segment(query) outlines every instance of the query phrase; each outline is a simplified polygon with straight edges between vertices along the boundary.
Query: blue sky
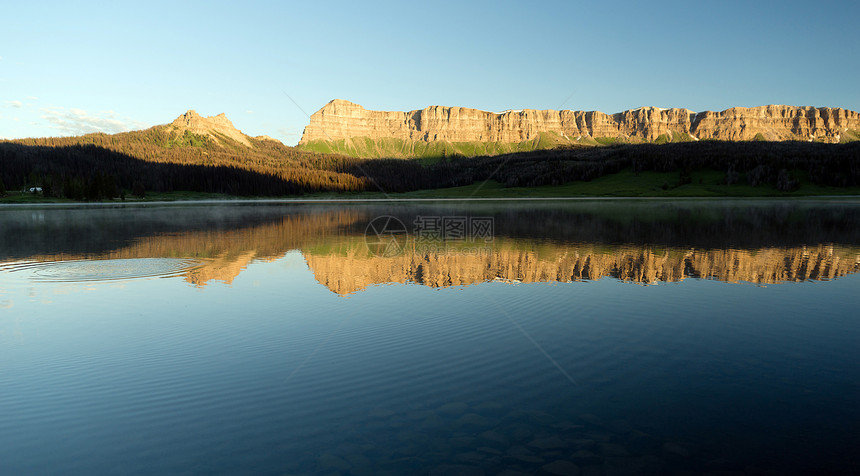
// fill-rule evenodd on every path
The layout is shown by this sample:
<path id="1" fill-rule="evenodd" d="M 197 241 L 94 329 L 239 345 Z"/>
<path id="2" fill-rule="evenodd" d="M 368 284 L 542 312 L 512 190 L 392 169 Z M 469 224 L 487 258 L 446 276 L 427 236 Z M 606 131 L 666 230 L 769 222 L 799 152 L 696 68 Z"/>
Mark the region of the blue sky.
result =
<path id="1" fill-rule="evenodd" d="M 859 5 L 855 2 L 727 2 L 616 1 L 590 2 L 276 2 L 129 2 L 125 5 L 82 2 L 8 2 L 3 8 L 4 25 L 0 32 L 0 138 L 72 135 L 93 131 L 117 132 L 169 122 L 190 108 L 206 116 L 225 112 L 237 127 L 250 135 L 266 134 L 295 145 L 308 117 L 332 98 L 343 98 L 379 110 L 412 110 L 432 105 L 463 106 L 495 111 L 520 108 L 598 110 L 610 113 L 646 105 L 711 110 L 769 104 L 832 106 L 860 110 L 860 54 Z"/>

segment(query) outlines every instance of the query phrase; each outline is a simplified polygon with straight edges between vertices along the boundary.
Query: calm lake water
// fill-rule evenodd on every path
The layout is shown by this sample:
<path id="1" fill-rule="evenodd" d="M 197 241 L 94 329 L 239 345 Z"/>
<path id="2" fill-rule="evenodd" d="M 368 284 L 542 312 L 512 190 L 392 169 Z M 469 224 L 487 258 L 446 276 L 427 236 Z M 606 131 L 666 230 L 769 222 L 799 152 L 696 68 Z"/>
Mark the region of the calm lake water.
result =
<path id="1" fill-rule="evenodd" d="M 312 474 L 329 475 L 416 474 L 571 474 L 594 475 L 681 474 L 860 474 L 860 201 L 597 201 L 358 204 L 257 204 L 0 209 L 0 474 Z"/>

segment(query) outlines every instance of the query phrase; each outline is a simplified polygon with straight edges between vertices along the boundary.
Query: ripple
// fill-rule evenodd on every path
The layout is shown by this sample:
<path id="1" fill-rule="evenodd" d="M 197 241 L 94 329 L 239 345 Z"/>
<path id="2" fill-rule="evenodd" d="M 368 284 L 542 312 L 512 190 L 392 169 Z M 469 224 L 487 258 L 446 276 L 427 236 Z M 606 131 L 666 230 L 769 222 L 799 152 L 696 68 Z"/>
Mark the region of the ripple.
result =
<path id="1" fill-rule="evenodd" d="M 138 258 L 134 259 L 89 259 L 65 261 L 23 262 L 0 266 L 0 272 L 14 272 L 29 273 L 29 280 L 41 282 L 84 282 L 124 280 L 146 278 L 180 276 L 203 265 L 202 261 L 191 259 L 167 258 Z"/>

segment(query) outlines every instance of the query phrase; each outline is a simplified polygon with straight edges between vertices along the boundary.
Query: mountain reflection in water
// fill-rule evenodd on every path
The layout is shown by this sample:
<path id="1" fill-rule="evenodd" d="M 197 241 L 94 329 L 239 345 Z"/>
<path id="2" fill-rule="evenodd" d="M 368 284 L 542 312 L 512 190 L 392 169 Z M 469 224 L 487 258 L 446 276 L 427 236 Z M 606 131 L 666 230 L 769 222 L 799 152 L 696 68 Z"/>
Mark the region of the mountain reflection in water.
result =
<path id="1" fill-rule="evenodd" d="M 492 281 L 521 282 L 564 282 L 612 278 L 635 283 L 677 282 L 691 277 L 760 284 L 834 279 L 860 270 L 860 214 L 854 203 L 837 204 L 817 202 L 641 202 L 557 203 L 534 208 L 527 205 L 471 204 L 459 205 L 275 205 L 208 207 L 180 206 L 160 208 L 83 210 L 69 209 L 12 210 L 4 213 L 0 244 L 5 270 L 25 268 L 32 262 L 49 263 L 84 260 L 122 260 L 130 266 L 142 259 L 195 260 L 180 273 L 193 285 L 203 286 L 212 281 L 231 283 L 251 262 L 276 260 L 291 250 L 300 250 L 318 282 L 337 294 L 349 294 L 382 283 L 413 283 L 433 287 L 460 286 Z M 393 215 L 411 231 L 418 217 L 478 216 L 493 218 L 492 239 L 465 244 L 458 240 L 438 241 L 432 247 L 418 246 L 413 232 L 401 252 L 383 256 L 368 248 L 364 235 L 369 222 L 380 215 Z"/>

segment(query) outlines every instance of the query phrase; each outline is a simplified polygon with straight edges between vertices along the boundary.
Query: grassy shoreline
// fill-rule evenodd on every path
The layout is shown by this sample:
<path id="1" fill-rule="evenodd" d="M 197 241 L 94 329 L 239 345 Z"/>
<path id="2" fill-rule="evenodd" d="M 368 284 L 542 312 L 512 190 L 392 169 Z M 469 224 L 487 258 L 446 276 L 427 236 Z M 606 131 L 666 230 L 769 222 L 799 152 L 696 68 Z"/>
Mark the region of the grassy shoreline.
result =
<path id="1" fill-rule="evenodd" d="M 860 196 L 860 187 L 824 187 L 802 180 L 796 190 L 789 192 L 781 191 L 771 185 L 751 186 L 745 183 L 729 185 L 724 183 L 724 173 L 706 170 L 693 172 L 688 183 L 679 183 L 677 172 L 642 172 L 635 174 L 629 170 L 604 176 L 588 182 L 571 182 L 560 185 L 547 185 L 535 187 L 505 187 L 495 180 L 458 187 L 420 190 L 399 193 L 369 192 L 330 192 L 278 197 L 237 196 L 224 194 L 186 191 L 149 193 L 143 198 L 128 197 L 124 200 L 116 199 L 93 203 L 133 204 L 138 203 L 188 201 L 299 200 L 432 199 L 498 199 L 629 198 L 805 198 L 843 196 Z M 51 203 L 66 204 L 87 203 L 60 198 L 44 197 L 24 192 L 10 192 L 4 197 L 0 197 L 0 204 L 32 204 Z"/>

